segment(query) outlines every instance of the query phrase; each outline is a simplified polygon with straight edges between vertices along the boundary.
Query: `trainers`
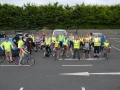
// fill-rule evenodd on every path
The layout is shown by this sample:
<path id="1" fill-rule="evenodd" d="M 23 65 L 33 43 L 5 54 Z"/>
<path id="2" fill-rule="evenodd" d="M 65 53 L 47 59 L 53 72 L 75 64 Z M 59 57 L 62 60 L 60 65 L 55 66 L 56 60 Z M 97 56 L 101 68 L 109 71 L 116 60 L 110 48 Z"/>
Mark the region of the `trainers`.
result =
<path id="1" fill-rule="evenodd" d="M 68 58 L 68 54 L 66 57 Z"/>
<path id="2" fill-rule="evenodd" d="M 20 66 L 22 66 L 22 64 L 17 65 Z"/>
<path id="3" fill-rule="evenodd" d="M 73 56 L 73 53 L 72 54 Z"/>
<path id="4" fill-rule="evenodd" d="M 10 61 L 8 61 L 7 64 L 10 64 Z"/>
<path id="5" fill-rule="evenodd" d="M 12 60 L 11 63 L 11 64 L 15 64 Z"/>

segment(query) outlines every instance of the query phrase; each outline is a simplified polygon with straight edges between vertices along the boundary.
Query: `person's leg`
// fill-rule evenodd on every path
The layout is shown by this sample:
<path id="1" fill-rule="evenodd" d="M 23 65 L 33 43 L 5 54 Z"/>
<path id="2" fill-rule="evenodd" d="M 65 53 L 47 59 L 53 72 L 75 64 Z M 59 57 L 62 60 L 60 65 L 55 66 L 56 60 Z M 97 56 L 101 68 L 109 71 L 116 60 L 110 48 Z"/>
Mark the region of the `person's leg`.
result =
<path id="1" fill-rule="evenodd" d="M 14 64 L 12 56 L 12 52 L 10 50 L 9 54 L 10 60 L 12 64 Z"/>
<path id="2" fill-rule="evenodd" d="M 69 48 L 71 48 L 71 42 L 70 40 Z"/>
<path id="3" fill-rule="evenodd" d="M 76 49 L 74 49 L 73 59 L 75 59 L 76 55 Z"/>
<path id="4" fill-rule="evenodd" d="M 84 59 L 86 55 L 86 51 L 85 49 L 83 56 Z"/>
<path id="5" fill-rule="evenodd" d="M 20 66 L 22 63 L 22 55 L 20 55 L 19 64 Z"/>
<path id="6" fill-rule="evenodd" d="M 8 62 L 9 65 L 10 63 L 8 52 L 5 51 L 5 55 Z"/>
<path id="7" fill-rule="evenodd" d="M 96 52 L 97 46 L 94 46 L 94 56 L 96 56 Z"/>
<path id="8" fill-rule="evenodd" d="M 77 54 L 79 61 L 80 59 L 80 53 L 78 48 L 77 50 Z"/>

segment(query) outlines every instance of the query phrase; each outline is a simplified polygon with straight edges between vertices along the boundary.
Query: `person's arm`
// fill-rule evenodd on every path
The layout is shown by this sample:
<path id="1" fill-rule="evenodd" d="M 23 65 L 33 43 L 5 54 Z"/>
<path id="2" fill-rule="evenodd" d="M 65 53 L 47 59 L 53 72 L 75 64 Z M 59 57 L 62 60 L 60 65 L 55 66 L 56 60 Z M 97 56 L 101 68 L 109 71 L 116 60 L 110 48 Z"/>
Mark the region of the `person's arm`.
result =
<path id="1" fill-rule="evenodd" d="M 22 53 L 23 51 L 26 55 L 28 53 L 24 52 L 26 51 L 22 49 Z"/>
<path id="2" fill-rule="evenodd" d="M 11 48 L 14 49 L 13 45 L 12 44 L 11 42 L 10 44 Z"/>
<path id="3" fill-rule="evenodd" d="M 1 47 L 2 50 L 4 50 L 3 45 L 4 47 L 4 42 L 3 42 L 0 47 Z"/>

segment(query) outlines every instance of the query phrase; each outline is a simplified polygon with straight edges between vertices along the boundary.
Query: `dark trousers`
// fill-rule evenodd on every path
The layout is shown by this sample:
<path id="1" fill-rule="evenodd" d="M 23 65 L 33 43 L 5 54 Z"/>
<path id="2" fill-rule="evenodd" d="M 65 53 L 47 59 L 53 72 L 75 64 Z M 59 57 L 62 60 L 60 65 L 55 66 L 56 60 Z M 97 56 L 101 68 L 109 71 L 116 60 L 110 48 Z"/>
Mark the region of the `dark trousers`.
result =
<path id="1" fill-rule="evenodd" d="M 60 41 L 60 47 L 62 47 L 62 41 Z"/>
<path id="2" fill-rule="evenodd" d="M 94 46 L 94 53 L 98 53 L 99 55 L 100 50 L 100 46 Z"/>
<path id="3" fill-rule="evenodd" d="M 71 40 L 70 43 L 69 48 L 73 47 L 73 42 Z"/>
<path id="4" fill-rule="evenodd" d="M 50 52 L 51 54 L 51 50 L 50 46 L 46 46 L 46 52 Z"/>
<path id="5" fill-rule="evenodd" d="M 30 45 L 27 45 L 27 51 L 29 51 L 31 55 L 31 48 Z"/>
<path id="6" fill-rule="evenodd" d="M 73 58 L 77 57 L 76 56 L 76 52 L 79 60 L 80 58 L 80 54 L 79 49 L 74 49 L 74 54 Z"/>

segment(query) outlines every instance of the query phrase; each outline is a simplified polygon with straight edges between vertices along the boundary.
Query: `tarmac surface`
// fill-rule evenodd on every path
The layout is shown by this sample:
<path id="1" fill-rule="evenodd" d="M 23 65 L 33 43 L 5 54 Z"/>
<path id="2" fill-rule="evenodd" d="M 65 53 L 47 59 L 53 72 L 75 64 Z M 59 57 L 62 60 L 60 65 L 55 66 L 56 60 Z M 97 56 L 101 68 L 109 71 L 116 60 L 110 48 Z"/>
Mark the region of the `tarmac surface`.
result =
<path id="1" fill-rule="evenodd" d="M 112 45 L 111 52 L 109 55 L 109 59 L 107 60 L 104 58 L 102 53 L 101 51 L 101 55 L 99 59 L 94 58 L 88 59 L 82 59 L 83 52 L 80 53 L 81 57 L 81 60 L 77 60 L 77 57 L 74 61 L 72 58 L 72 56 L 69 52 L 69 58 L 68 58 L 64 60 L 58 60 L 56 61 L 52 58 L 54 57 L 49 57 L 43 58 L 43 56 L 42 52 L 32 52 L 31 58 L 32 56 L 36 61 L 34 66 L 28 66 L 22 65 L 24 66 L 11 65 L 7 64 L 7 63 L 6 59 L 3 63 L 0 63 L 0 86 L 0 90 L 120 90 L 120 36 L 118 35 L 111 35 L 107 36 L 106 36 Z M 91 57 L 93 54 L 91 50 L 91 52 Z"/>

